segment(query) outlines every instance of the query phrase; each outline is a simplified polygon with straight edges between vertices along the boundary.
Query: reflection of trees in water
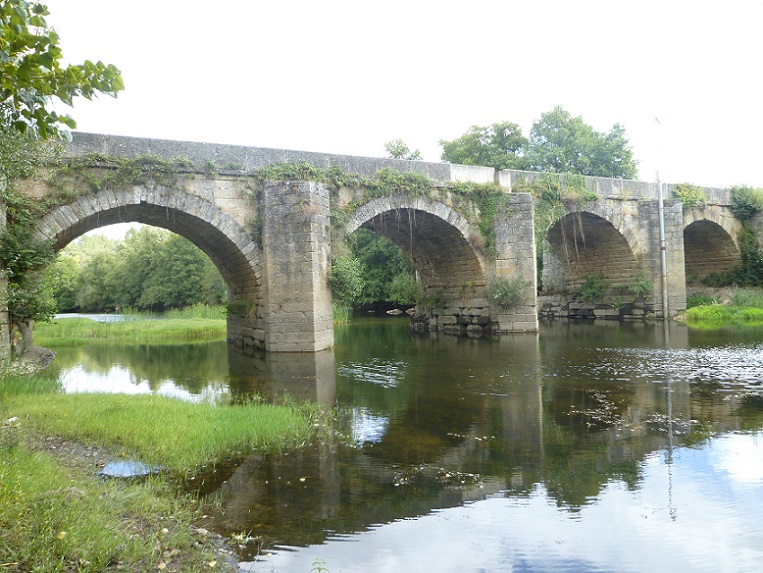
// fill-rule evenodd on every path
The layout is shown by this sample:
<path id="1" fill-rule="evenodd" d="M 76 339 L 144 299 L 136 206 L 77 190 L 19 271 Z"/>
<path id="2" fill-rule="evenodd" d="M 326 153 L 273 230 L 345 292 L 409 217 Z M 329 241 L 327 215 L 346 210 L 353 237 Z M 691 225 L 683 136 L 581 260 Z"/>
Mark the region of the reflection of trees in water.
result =
<path id="1" fill-rule="evenodd" d="M 204 388 L 212 383 L 226 380 L 228 372 L 228 355 L 225 341 L 210 343 L 179 345 L 95 345 L 70 349 L 59 349 L 52 366 L 60 372 L 78 365 L 86 372 L 107 376 L 113 368 L 120 367 L 129 370 L 131 380 L 134 384 L 147 383 L 152 390 L 158 390 L 162 384 L 170 381 L 194 394 L 200 393 Z"/>

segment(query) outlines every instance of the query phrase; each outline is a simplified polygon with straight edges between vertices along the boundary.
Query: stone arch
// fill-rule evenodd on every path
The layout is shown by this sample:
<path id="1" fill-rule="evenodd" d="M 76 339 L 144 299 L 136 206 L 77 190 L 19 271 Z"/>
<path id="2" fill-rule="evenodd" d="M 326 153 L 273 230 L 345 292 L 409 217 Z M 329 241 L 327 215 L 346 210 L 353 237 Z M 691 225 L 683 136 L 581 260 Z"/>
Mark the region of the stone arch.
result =
<path id="1" fill-rule="evenodd" d="M 137 222 L 167 229 L 188 239 L 203 251 L 217 267 L 228 287 L 228 301 L 242 307 L 242 316 L 229 315 L 228 322 L 229 339 L 240 322 L 251 325 L 255 322 L 254 311 L 261 304 L 262 264 L 261 249 L 247 232 L 230 216 L 205 199 L 180 190 L 160 187 L 150 191 L 141 186 L 126 190 L 104 190 L 92 195 L 83 195 L 68 205 L 60 206 L 39 220 L 37 234 L 53 241 L 54 250 L 58 251 L 86 232 L 115 223 Z"/>
<path id="2" fill-rule="evenodd" d="M 464 216 L 445 204 L 423 197 L 390 196 L 372 200 L 358 208 L 344 227 L 345 232 L 349 234 L 361 227 L 370 229 L 390 239 L 406 253 L 419 274 L 423 294 L 441 297 L 450 302 L 483 296 L 486 283 L 487 264 L 478 246 L 481 237 Z"/>
<path id="3" fill-rule="evenodd" d="M 703 209 L 693 209 L 684 213 L 684 227 L 683 234 L 686 283 L 688 287 L 701 287 L 703 279 L 712 274 L 728 272 L 741 263 L 741 253 L 738 241 L 741 224 L 726 208 L 710 207 Z"/>
<path id="4" fill-rule="evenodd" d="M 635 246 L 637 242 L 635 235 L 622 232 L 607 217 L 594 213 L 595 208 L 589 209 L 587 204 L 587 211 L 568 212 L 547 231 L 544 244 L 542 285 L 545 292 L 572 292 L 585 282 L 585 277 L 601 276 L 609 287 L 626 286 L 637 272 L 637 260 Z M 599 209 L 603 215 L 607 213 L 606 209 Z"/>

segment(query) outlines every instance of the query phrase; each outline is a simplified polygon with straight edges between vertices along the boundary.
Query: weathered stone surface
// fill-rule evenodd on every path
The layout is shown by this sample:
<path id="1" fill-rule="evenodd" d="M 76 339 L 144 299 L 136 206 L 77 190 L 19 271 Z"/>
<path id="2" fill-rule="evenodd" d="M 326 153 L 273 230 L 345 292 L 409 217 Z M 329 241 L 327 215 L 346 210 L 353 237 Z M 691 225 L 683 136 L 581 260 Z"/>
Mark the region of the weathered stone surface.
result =
<path id="1" fill-rule="evenodd" d="M 77 133 L 66 154 L 71 157 L 93 152 L 128 157 L 143 155 L 189 159 L 197 166 L 214 165 L 218 173 L 210 176 L 197 167 L 178 174 L 178 183 L 160 184 L 151 180 L 123 188 L 112 188 L 81 196 L 46 215 L 38 224 L 38 236 L 52 238 L 57 250 L 89 230 L 112 223 L 135 221 L 166 228 L 189 238 L 208 254 L 227 282 L 232 312 L 228 318 L 228 337 L 235 348 L 311 353 L 334 344 L 327 276 L 341 236 L 363 226 L 394 240 L 409 256 L 417 270 L 425 302 L 412 322 L 412 329 L 457 333 L 537 331 L 537 316 L 585 316 L 602 319 L 627 319 L 676 314 L 685 309 L 686 283 L 695 284 L 710 273 L 726 270 L 738 262 L 741 225 L 729 210 L 729 190 L 706 189 L 707 205 L 684 213 L 678 200 L 664 201 L 666 277 L 667 298 L 663 295 L 657 188 L 652 183 L 586 177 L 586 186 L 597 193 L 598 199 L 580 206 L 568 201 L 566 214 L 548 230 L 543 246 L 543 296 L 537 297 L 533 197 L 510 191 L 518 182 L 535 180 L 540 174 L 510 171 L 496 173 L 490 168 L 364 158 L 306 152 L 119 137 Z M 437 185 L 430 194 L 400 194 L 370 199 L 357 189 L 342 189 L 332 195 L 321 185 L 307 181 L 269 184 L 258 199 L 246 174 L 254 169 L 279 162 L 307 162 L 322 168 L 334 166 L 369 177 L 386 168 L 428 175 Z M 480 206 L 447 187 L 452 181 L 500 182 L 507 195 L 506 208 L 496 213 L 490 250 L 480 225 Z M 522 300 L 511 308 L 501 308 L 488 297 L 488 282 L 494 277 L 518 282 Z M 592 276 L 602 276 L 610 292 L 597 304 L 581 304 L 574 293 Z M 639 302 L 627 291 L 637 277 L 652 286 Z M 8 347 L 7 315 L 0 304 L 0 354 Z M 44 182 L 27 182 L 30 195 L 41 197 L 46 190 Z M 331 214 L 345 213 L 344 225 L 332 229 Z M 763 231 L 763 214 L 752 221 L 753 228 Z M 0 277 L 0 301 L 5 286 Z"/>

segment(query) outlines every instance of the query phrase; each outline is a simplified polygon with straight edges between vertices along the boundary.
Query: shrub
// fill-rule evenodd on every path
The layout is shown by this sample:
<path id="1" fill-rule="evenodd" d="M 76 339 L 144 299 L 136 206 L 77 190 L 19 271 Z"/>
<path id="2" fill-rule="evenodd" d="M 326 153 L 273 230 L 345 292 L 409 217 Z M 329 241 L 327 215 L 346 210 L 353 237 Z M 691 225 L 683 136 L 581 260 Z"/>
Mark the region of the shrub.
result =
<path id="1" fill-rule="evenodd" d="M 517 305 L 522 301 L 524 290 L 526 286 L 525 282 L 519 278 L 512 278 L 493 276 L 488 280 L 488 295 L 491 301 L 503 308 L 511 308 Z"/>
<path id="2" fill-rule="evenodd" d="M 731 188 L 732 198 L 731 209 L 735 216 L 744 221 L 750 218 L 759 212 L 763 210 L 763 190 L 744 186 Z"/>
<path id="3" fill-rule="evenodd" d="M 605 288 L 606 284 L 602 276 L 595 275 L 583 276 L 583 282 L 574 294 L 583 301 L 591 301 L 603 298 Z"/>
<path id="4" fill-rule="evenodd" d="M 357 301 L 363 291 L 365 270 L 362 264 L 359 260 L 344 256 L 340 256 L 334 260 L 328 280 L 332 290 L 333 297 L 338 304 L 346 306 L 350 306 Z"/>
<path id="5" fill-rule="evenodd" d="M 709 295 L 698 293 L 696 293 L 687 297 L 687 309 L 699 306 L 709 306 L 716 305 L 719 303 L 718 299 Z"/>
<path id="6" fill-rule="evenodd" d="M 706 195 L 703 189 L 698 186 L 686 183 L 675 184 L 673 188 L 672 193 L 674 197 L 679 199 L 684 210 L 704 206 L 706 201 Z"/>

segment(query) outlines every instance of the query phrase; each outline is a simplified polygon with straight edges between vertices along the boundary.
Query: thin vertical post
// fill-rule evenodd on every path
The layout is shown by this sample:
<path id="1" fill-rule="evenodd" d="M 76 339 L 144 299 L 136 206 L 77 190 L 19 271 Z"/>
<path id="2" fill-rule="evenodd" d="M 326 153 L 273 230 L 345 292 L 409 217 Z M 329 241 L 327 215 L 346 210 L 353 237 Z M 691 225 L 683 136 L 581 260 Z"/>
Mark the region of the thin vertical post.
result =
<path id="1" fill-rule="evenodd" d="M 657 181 L 658 207 L 659 228 L 660 250 L 662 293 L 662 301 L 663 319 L 669 319 L 669 314 L 667 275 L 666 241 L 665 232 L 665 224 L 664 203 L 663 188 L 658 170 L 656 176 Z"/>

